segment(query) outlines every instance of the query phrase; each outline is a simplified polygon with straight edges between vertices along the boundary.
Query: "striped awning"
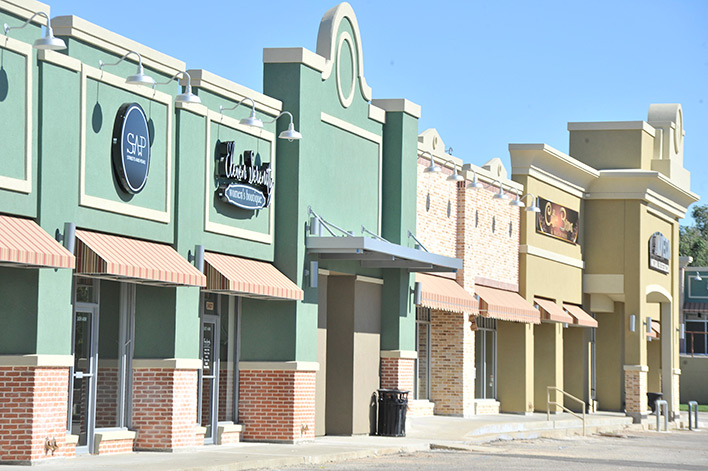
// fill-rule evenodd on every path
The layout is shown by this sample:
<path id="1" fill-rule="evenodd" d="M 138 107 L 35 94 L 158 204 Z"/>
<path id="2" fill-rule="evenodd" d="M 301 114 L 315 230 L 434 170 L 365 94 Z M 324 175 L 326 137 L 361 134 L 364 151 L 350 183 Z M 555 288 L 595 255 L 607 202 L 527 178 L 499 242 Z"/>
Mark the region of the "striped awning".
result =
<path id="1" fill-rule="evenodd" d="M 4 215 L 0 215 L 0 264 L 7 264 L 36 267 L 75 268 L 75 257 L 37 224 L 32 220 Z"/>
<path id="2" fill-rule="evenodd" d="M 564 310 L 560 305 L 553 301 L 541 298 L 534 298 L 534 302 L 541 312 L 541 319 L 548 322 L 565 323 L 573 324 L 574 318 L 564 311 Z"/>
<path id="3" fill-rule="evenodd" d="M 246 297 L 280 300 L 303 300 L 304 292 L 297 285 L 270 263 L 210 252 L 205 252 L 204 256 L 206 279 L 207 277 L 206 289 L 211 291 L 226 292 Z"/>
<path id="4" fill-rule="evenodd" d="M 647 334 L 647 337 L 657 339 L 660 337 L 661 329 L 660 323 L 656 321 L 652 320 L 651 331 L 651 333 Z"/>
<path id="5" fill-rule="evenodd" d="M 700 302 L 685 302 L 683 306 L 683 312 L 708 312 L 708 303 Z"/>
<path id="6" fill-rule="evenodd" d="M 596 319 L 586 312 L 580 307 L 576 305 L 563 303 L 563 307 L 573 318 L 572 324 L 574 325 L 586 327 L 591 327 L 598 328 L 598 323 Z"/>
<path id="7" fill-rule="evenodd" d="M 532 305 L 518 294 L 519 293 L 478 285 L 474 288 L 480 299 L 480 312 L 482 316 L 501 320 L 527 323 L 540 324 L 541 320 L 539 311 Z"/>
<path id="8" fill-rule="evenodd" d="M 164 244 L 76 229 L 76 273 L 83 275 L 104 278 L 137 280 L 148 284 L 171 285 L 205 286 L 206 282 L 205 276 L 171 247 Z"/>
<path id="9" fill-rule="evenodd" d="M 479 310 L 479 305 L 478 301 L 453 279 L 440 276 L 420 273 L 416 273 L 416 281 L 421 283 L 421 306 L 444 311 L 469 313 L 470 314 L 478 314 Z"/>

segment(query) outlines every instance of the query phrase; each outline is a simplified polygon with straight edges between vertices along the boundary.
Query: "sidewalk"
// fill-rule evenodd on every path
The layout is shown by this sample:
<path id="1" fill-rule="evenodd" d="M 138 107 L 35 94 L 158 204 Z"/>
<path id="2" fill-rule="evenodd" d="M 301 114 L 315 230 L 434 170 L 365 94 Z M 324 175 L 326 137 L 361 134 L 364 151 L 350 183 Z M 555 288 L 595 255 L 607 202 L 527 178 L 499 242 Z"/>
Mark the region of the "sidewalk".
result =
<path id="1" fill-rule="evenodd" d="M 172 470 L 236 470 L 260 468 L 274 468 L 294 465 L 315 464 L 381 455 L 428 450 L 431 446 L 452 447 L 456 445 L 481 443 L 495 439 L 528 438 L 576 434 L 582 434 L 581 421 L 567 414 L 551 415 L 551 422 L 547 422 L 545 414 L 522 415 L 502 414 L 493 416 L 481 416 L 470 418 L 448 417 L 421 417 L 409 418 L 407 422 L 407 436 L 403 438 L 362 436 L 344 437 L 329 436 L 298 444 L 278 444 L 245 442 L 230 446 L 203 446 L 173 453 L 143 452 L 103 456 L 83 455 L 71 459 L 55 460 L 38 464 L 40 470 L 86 470 L 148 470 L 153 471 Z M 600 413 L 587 416 L 588 435 L 597 429 L 608 432 L 622 430 L 631 423 L 631 419 L 617 413 Z M 0 469 L 19 469 L 12 465 L 0 465 Z"/>

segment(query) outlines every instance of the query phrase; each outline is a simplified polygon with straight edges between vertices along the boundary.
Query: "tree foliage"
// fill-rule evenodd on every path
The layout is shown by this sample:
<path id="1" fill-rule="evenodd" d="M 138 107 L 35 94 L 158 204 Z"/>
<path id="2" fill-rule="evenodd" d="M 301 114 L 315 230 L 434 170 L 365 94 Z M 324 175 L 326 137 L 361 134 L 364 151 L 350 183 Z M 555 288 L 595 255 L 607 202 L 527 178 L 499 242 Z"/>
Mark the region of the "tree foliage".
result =
<path id="1" fill-rule="evenodd" d="M 692 210 L 692 216 L 694 220 L 694 225 L 690 226 L 680 226 L 679 256 L 693 256 L 692 266 L 708 266 L 708 205 L 695 206 Z"/>

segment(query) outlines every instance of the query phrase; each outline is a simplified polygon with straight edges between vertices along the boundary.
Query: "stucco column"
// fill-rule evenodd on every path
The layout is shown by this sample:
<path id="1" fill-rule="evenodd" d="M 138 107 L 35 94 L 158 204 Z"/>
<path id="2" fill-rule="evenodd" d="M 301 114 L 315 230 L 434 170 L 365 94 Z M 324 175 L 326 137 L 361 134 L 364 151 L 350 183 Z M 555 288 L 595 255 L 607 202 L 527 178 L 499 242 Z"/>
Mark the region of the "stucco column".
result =
<path id="1" fill-rule="evenodd" d="M 553 386 L 564 389 L 563 364 L 563 325 L 558 323 L 544 323 L 534 326 L 534 403 L 536 411 L 547 412 L 547 386 Z M 563 404 L 563 395 L 552 390 L 550 400 Z M 551 412 L 558 413 L 562 412 L 561 406 L 552 406 Z"/>
<path id="2" fill-rule="evenodd" d="M 497 357 L 498 395 L 501 412 L 531 414 L 534 410 L 534 326 L 530 324 L 502 321 L 498 321 Z"/>

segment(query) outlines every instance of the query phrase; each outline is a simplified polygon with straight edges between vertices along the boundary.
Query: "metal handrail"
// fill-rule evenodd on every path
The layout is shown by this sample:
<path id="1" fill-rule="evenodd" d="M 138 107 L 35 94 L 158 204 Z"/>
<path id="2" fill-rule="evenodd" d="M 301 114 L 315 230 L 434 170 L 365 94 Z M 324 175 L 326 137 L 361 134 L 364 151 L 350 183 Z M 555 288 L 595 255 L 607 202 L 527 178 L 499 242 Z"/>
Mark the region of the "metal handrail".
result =
<path id="1" fill-rule="evenodd" d="M 586 436 L 586 404 L 585 402 L 555 386 L 547 386 L 547 420 L 550 421 L 550 406 L 553 405 L 559 406 L 562 410 L 574 416 L 582 421 L 583 436 Z M 550 400 L 550 390 L 554 390 L 561 393 L 565 396 L 576 401 L 582 405 L 582 417 L 576 413 L 567 408 L 562 404 L 555 401 Z"/>

